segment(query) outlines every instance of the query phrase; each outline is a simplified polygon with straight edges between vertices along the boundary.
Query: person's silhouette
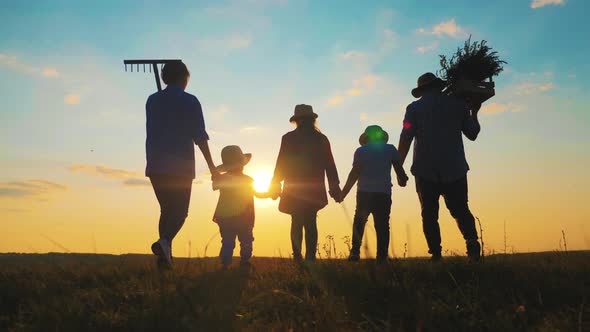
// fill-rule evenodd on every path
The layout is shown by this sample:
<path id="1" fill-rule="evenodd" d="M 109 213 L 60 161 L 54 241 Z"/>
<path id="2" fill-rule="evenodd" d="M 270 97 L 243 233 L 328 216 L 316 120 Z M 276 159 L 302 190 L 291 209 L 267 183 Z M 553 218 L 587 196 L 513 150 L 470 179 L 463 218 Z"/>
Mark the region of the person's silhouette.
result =
<path id="1" fill-rule="evenodd" d="M 185 64 L 180 61 L 166 64 L 162 70 L 162 78 L 167 87 L 163 90 L 150 95 L 146 103 L 146 130 L 147 134 L 146 143 L 146 156 L 147 164 L 145 174 L 149 177 L 160 206 L 159 233 L 159 240 L 153 243 L 151 249 L 158 258 L 158 266 L 170 269 L 172 265 L 171 245 L 174 238 L 183 225 L 188 213 L 192 183 L 195 176 L 194 144 L 198 145 L 212 174 L 216 173 L 215 166 L 212 160 L 208 144 L 209 137 L 206 131 L 202 110 L 199 100 L 195 96 L 185 92 L 189 80 L 190 74 Z"/>
<path id="2" fill-rule="evenodd" d="M 425 73 L 418 80 L 418 87 L 412 90 L 412 95 L 420 99 L 410 104 L 407 108 L 398 147 L 403 163 L 409 151 L 412 142 L 415 138 L 413 164 L 410 170 L 415 177 L 417 191 L 421 206 L 423 229 L 432 259 L 438 261 L 441 257 L 441 239 L 438 218 L 440 196 L 442 195 L 451 214 L 455 218 L 466 243 L 468 256 L 473 260 L 479 260 L 481 248 L 478 239 L 474 218 L 468 206 L 467 173 L 469 169 L 465 156 L 462 134 L 471 140 L 475 140 L 480 132 L 480 126 L 477 115 L 481 105 L 468 105 L 462 100 L 442 93 L 444 82 L 431 73 Z"/>
<path id="3" fill-rule="evenodd" d="M 296 129 L 283 136 L 271 186 L 271 192 L 274 192 L 274 198 L 281 197 L 279 205 L 279 211 L 292 215 L 291 238 L 294 260 L 302 260 L 302 248 L 303 232 L 305 228 L 305 236 L 306 250 L 305 257 L 307 261 L 315 261 L 318 237 L 317 228 L 317 212 L 328 204 L 325 185 L 325 177 L 327 176 L 330 190 L 330 194 L 333 198 L 338 200 L 341 195 L 337 170 L 335 165 L 328 138 L 319 131 L 315 125 L 318 116 L 309 105 L 296 105 L 294 114 L 289 121 L 296 124 Z M 283 184 L 281 192 L 281 181 Z"/>

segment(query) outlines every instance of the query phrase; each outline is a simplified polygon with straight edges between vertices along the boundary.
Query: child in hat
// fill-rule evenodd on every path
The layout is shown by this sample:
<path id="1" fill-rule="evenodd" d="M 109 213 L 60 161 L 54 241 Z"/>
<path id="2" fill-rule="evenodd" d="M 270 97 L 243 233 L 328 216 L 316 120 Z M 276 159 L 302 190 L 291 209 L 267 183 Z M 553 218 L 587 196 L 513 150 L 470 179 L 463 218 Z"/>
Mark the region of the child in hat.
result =
<path id="1" fill-rule="evenodd" d="M 212 177 L 213 190 L 220 190 L 220 195 L 213 219 L 219 226 L 222 242 L 220 254 L 221 261 L 225 268 L 231 263 L 236 237 L 240 242 L 241 266 L 246 267 L 250 265 L 249 260 L 252 256 L 253 230 L 255 217 L 253 196 L 265 198 L 265 194 L 255 192 L 253 186 L 253 179 L 247 175 L 243 173 L 243 168 L 251 159 L 251 153 L 244 154 L 239 146 L 231 145 L 223 148 L 221 154 L 223 164 L 216 168 L 222 174 Z"/>
<path id="2" fill-rule="evenodd" d="M 387 260 L 390 235 L 389 223 L 391 204 L 391 168 L 393 167 L 397 175 L 398 184 L 402 187 L 406 186 L 408 178 L 401 164 L 401 158 L 396 148 L 388 143 L 388 134 L 379 126 L 374 125 L 366 128 L 365 132 L 360 137 L 358 142 L 362 145 L 356 151 L 354 155 L 353 167 L 343 189 L 340 201 L 344 200 L 354 184 L 358 181 L 357 190 L 357 204 L 354 219 L 352 241 L 352 246 L 349 258 L 350 261 L 358 261 L 360 257 L 360 249 L 365 225 L 369 215 L 373 214 L 374 223 L 377 235 L 377 262 L 383 262 Z"/>

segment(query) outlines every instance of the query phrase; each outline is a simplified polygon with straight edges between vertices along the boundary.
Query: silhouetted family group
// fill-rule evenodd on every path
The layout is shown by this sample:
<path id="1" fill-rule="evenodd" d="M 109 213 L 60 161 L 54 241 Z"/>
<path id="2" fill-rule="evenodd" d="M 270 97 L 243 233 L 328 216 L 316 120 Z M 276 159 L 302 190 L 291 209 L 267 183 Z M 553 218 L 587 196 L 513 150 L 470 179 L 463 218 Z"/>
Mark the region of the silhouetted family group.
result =
<path id="1" fill-rule="evenodd" d="M 222 165 L 215 166 L 210 153 L 201 105 L 196 97 L 184 91 L 191 75 L 183 62 L 165 64 L 162 70 L 162 78 L 167 88 L 148 97 L 146 105 L 147 128 L 146 151 L 146 175 L 150 180 L 161 209 L 159 224 L 159 240 L 153 243 L 151 249 L 158 259 L 158 266 L 165 268 L 172 267 L 171 243 L 187 217 L 193 180 L 195 176 L 194 144 L 199 147 L 211 173 L 213 190 L 219 190 L 219 198 L 213 219 L 219 226 L 222 242 L 220 257 L 224 266 L 230 265 L 237 237 L 240 243 L 241 266 L 249 266 L 253 248 L 253 230 L 255 218 L 254 197 L 280 199 L 279 211 L 291 215 L 291 241 L 294 261 L 315 261 L 318 242 L 317 213 L 328 204 L 325 181 L 327 177 L 329 195 L 337 202 L 341 203 L 357 183 L 356 204 L 349 261 L 358 261 L 364 229 L 369 215 L 373 215 L 377 238 L 377 263 L 388 261 L 392 181 L 391 170 L 395 170 L 398 186 L 405 187 L 408 180 L 403 164 L 414 140 L 414 153 L 411 171 L 415 178 L 416 189 L 421 206 L 423 230 L 433 261 L 441 260 L 441 238 L 438 220 L 439 198 L 443 197 L 465 240 L 469 259 L 479 261 L 481 250 L 473 216 L 468 207 L 467 172 L 469 168 L 465 156 L 462 135 L 474 141 L 480 130 L 477 114 L 481 105 L 468 105 L 465 101 L 443 93 L 444 82 L 430 72 L 420 76 L 412 95 L 419 99 L 407 106 L 398 148 L 388 143 L 388 134 L 380 126 L 370 125 L 359 138 L 360 147 L 355 151 L 352 169 L 342 190 L 328 139 L 316 126 L 317 115 L 309 105 L 297 105 L 290 120 L 297 127 L 283 136 L 272 181 L 268 192 L 261 193 L 254 190 L 252 178 L 243 173 L 243 168 L 251 160 L 251 154 L 245 153 L 236 145 L 227 146 L 221 150 Z M 302 246 L 304 234 L 306 249 L 303 257 Z"/>

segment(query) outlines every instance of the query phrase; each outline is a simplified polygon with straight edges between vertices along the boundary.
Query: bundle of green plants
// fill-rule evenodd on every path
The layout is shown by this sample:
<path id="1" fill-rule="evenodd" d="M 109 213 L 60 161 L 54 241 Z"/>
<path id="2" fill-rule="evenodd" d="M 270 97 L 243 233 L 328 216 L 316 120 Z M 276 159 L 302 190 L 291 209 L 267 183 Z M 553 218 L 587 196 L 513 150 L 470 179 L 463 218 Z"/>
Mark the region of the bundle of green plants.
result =
<path id="1" fill-rule="evenodd" d="M 454 86 L 458 81 L 466 79 L 476 82 L 482 82 L 487 79 L 496 76 L 503 71 L 503 65 L 507 63 L 500 59 L 497 52 L 487 45 L 486 40 L 471 42 L 471 36 L 462 47 L 459 47 L 456 52 L 449 57 L 445 55 L 439 55 L 441 68 L 438 72 L 439 77 L 446 81 L 448 87 Z"/>

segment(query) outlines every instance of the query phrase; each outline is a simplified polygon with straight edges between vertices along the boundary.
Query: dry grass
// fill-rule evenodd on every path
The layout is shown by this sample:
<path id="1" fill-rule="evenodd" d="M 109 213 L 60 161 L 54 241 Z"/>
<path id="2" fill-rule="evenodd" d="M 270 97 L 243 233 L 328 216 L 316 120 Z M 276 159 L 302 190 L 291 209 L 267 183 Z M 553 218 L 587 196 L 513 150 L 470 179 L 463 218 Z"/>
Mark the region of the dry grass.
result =
<path id="1" fill-rule="evenodd" d="M 137 255 L 112 256 L 106 255 L 56 254 L 40 255 L 0 255 L 0 330 L 49 331 L 229 331 L 234 330 L 257 331 L 352 331 L 363 330 L 408 331 L 425 330 L 472 331 L 503 331 L 520 330 L 563 331 L 590 330 L 590 312 L 586 303 L 589 296 L 590 252 L 570 252 L 566 255 L 558 252 L 550 253 L 488 256 L 484 265 L 467 264 L 462 257 L 450 258 L 439 264 L 432 264 L 424 259 L 403 259 L 378 267 L 371 260 L 353 264 L 342 260 L 322 260 L 312 265 L 296 265 L 289 260 L 276 258 L 254 258 L 255 270 L 249 272 L 238 269 L 221 270 L 215 258 L 177 259 L 175 271 L 161 273 L 154 269 L 152 257 Z M 326 247 L 324 252 L 334 252 L 335 248 Z"/>

